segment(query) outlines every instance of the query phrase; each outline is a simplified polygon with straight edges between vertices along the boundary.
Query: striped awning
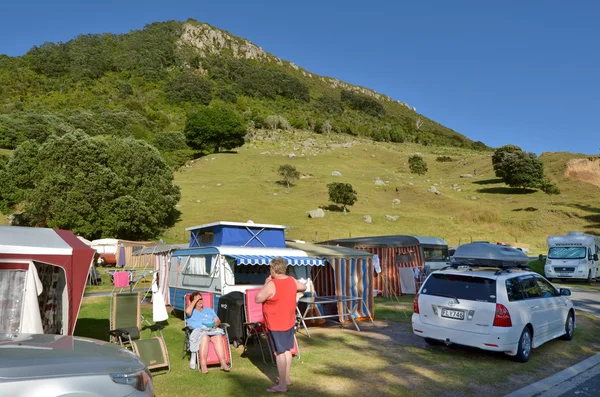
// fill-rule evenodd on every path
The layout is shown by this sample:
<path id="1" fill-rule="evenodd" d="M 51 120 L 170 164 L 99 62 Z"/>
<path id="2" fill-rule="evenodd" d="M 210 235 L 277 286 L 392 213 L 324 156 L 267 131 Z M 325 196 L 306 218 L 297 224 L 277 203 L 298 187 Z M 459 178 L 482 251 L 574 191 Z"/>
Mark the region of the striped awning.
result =
<path id="1" fill-rule="evenodd" d="M 251 255 L 225 255 L 229 257 L 236 259 L 238 265 L 268 265 L 272 259 L 273 259 L 277 256 Z M 325 266 L 325 261 L 321 259 L 308 257 L 286 256 L 282 256 L 286 261 L 288 265 L 295 266 Z"/>

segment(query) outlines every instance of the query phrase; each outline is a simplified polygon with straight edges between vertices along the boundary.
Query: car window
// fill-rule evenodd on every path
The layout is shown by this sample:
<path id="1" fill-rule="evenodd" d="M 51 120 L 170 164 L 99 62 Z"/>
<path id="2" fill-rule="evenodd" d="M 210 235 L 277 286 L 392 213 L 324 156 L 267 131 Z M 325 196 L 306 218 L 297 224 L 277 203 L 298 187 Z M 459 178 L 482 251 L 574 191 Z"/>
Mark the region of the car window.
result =
<path id="1" fill-rule="evenodd" d="M 541 295 L 544 297 L 551 297 L 556 296 L 559 294 L 556 290 L 549 282 L 544 279 L 540 277 L 536 277 L 536 282 L 539 289 L 541 291 Z"/>
<path id="2" fill-rule="evenodd" d="M 496 303 L 496 280 L 482 277 L 448 274 L 443 274 L 433 273 L 427 280 L 421 291 L 421 294 L 442 296 L 468 300 L 489 302 Z"/>
<path id="3" fill-rule="evenodd" d="M 536 298 L 541 297 L 540 289 L 539 291 L 536 281 L 533 276 L 524 276 L 519 278 L 522 288 L 526 298 Z"/>
<path id="4" fill-rule="evenodd" d="M 514 278 L 510 278 L 505 280 L 506 289 L 509 302 L 522 300 L 525 298 L 522 287 L 518 280 L 515 276 Z"/>

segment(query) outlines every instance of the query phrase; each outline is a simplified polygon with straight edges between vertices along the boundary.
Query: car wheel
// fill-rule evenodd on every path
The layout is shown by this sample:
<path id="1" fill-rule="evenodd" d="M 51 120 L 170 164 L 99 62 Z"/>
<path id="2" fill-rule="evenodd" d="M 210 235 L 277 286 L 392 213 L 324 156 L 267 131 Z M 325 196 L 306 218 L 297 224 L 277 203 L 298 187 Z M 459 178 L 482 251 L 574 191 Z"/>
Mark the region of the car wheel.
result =
<path id="1" fill-rule="evenodd" d="M 566 320 L 565 325 L 565 334 L 560 339 L 568 341 L 572 340 L 574 332 L 575 323 L 573 313 L 569 313 Z"/>
<path id="2" fill-rule="evenodd" d="M 442 344 L 442 342 L 436 339 L 428 338 L 424 338 L 424 339 L 426 343 L 433 346 L 437 346 Z"/>
<path id="3" fill-rule="evenodd" d="M 532 337 L 530 329 L 526 326 L 521 335 L 518 346 L 518 350 L 516 355 L 515 360 L 523 363 L 528 361 L 530 357 L 532 348 Z"/>

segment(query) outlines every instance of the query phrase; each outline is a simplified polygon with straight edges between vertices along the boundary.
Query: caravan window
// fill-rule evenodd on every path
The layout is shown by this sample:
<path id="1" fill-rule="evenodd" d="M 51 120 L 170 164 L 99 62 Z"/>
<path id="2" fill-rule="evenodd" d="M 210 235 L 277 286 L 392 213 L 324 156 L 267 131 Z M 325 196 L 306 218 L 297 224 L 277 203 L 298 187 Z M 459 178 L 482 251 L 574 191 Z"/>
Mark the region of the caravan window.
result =
<path id="1" fill-rule="evenodd" d="M 191 275 L 210 276 L 212 268 L 213 268 L 212 263 L 213 265 L 214 256 L 210 255 L 204 256 L 192 256 L 187 258 L 185 265 L 182 271 L 182 275 Z"/>
<path id="2" fill-rule="evenodd" d="M 586 258 L 586 253 L 587 251 L 585 247 L 550 247 L 548 254 L 548 259 L 582 259 Z"/>
<path id="3" fill-rule="evenodd" d="M 435 248 L 431 247 L 423 247 L 424 258 L 425 262 L 445 262 L 449 261 L 448 247 L 439 247 Z"/>
<path id="4" fill-rule="evenodd" d="M 266 265 L 233 265 L 235 280 L 235 285 L 263 285 L 266 279 L 270 273 L 270 266 Z"/>

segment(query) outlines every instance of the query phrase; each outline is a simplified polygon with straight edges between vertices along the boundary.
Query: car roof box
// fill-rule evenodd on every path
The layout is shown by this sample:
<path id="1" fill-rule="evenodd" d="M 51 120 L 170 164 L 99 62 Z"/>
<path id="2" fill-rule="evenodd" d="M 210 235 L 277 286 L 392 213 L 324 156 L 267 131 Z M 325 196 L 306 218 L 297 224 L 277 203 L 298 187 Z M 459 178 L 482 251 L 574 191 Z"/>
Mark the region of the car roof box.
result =
<path id="1" fill-rule="evenodd" d="M 453 258 L 454 264 L 465 265 L 474 265 L 500 267 L 518 267 L 527 265 L 529 259 L 525 253 L 517 249 L 511 247 L 486 243 L 473 243 L 461 245 L 457 248 Z"/>

